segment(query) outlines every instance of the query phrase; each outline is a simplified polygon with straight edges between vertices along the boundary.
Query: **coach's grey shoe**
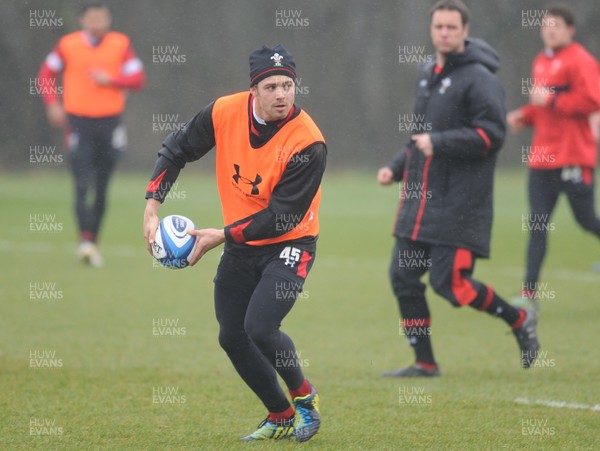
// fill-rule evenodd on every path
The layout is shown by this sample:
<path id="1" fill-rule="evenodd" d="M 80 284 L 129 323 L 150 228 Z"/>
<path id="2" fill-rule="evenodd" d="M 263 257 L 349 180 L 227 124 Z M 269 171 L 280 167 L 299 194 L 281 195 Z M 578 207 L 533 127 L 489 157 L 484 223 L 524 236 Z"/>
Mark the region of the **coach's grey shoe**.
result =
<path id="1" fill-rule="evenodd" d="M 401 378 L 420 377 L 439 377 L 441 373 L 437 365 L 432 369 L 427 369 L 419 363 L 415 363 L 415 364 L 406 368 L 384 372 L 380 375 L 383 377 L 397 377 Z"/>
<path id="2" fill-rule="evenodd" d="M 535 310 L 531 309 L 523 309 L 527 315 L 521 326 L 513 330 L 519 345 L 521 353 L 521 366 L 524 368 L 530 368 L 537 357 L 540 346 L 537 335 L 537 314 Z"/>

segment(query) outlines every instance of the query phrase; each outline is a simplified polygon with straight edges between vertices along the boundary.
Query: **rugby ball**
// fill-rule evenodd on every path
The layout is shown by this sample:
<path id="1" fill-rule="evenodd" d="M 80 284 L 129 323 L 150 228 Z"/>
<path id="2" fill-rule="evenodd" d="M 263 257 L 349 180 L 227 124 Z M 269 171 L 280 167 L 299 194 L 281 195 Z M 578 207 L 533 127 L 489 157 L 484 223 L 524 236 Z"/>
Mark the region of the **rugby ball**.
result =
<path id="1" fill-rule="evenodd" d="M 181 269 L 188 266 L 195 246 L 195 237 L 186 233 L 190 229 L 195 229 L 195 225 L 189 218 L 179 215 L 170 215 L 163 218 L 160 222 L 155 235 L 155 241 L 152 247 L 152 252 L 155 259 L 163 266 L 173 269 Z"/>

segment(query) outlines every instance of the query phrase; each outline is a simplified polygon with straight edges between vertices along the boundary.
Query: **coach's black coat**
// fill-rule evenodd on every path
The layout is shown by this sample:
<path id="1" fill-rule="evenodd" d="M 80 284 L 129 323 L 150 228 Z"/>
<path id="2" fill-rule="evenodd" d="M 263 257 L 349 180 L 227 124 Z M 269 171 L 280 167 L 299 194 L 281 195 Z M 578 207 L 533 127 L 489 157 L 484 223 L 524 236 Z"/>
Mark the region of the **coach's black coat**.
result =
<path id="1" fill-rule="evenodd" d="M 493 179 L 497 153 L 503 144 L 505 133 L 505 96 L 499 80 L 494 74 L 500 64 L 496 51 L 481 39 L 467 40 L 464 52 L 449 54 L 443 69 L 438 74 L 434 63 L 426 65 L 420 74 L 413 118 L 416 122 L 409 128 L 415 133 L 430 133 L 433 146 L 433 157 L 427 158 L 410 142 L 390 164 L 395 180 L 404 182 L 394 234 L 414 241 L 468 248 L 480 257 L 488 257 L 493 211 Z"/>

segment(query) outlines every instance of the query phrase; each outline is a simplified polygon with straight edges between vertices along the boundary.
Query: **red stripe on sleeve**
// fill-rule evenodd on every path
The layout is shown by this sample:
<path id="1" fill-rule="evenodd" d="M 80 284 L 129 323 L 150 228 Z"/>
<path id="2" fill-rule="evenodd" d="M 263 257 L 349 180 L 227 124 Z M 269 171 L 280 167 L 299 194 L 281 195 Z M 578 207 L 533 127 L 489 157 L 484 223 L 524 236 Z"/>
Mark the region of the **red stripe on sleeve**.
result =
<path id="1" fill-rule="evenodd" d="M 476 131 L 484 141 L 486 146 L 484 153 L 487 153 L 491 147 L 491 141 L 488 136 L 484 130 L 480 128 L 476 128 Z"/>
<path id="2" fill-rule="evenodd" d="M 55 103 L 55 102 L 59 101 L 59 97 L 57 87 L 58 80 L 57 79 L 59 73 L 52 70 L 45 61 L 40 68 L 36 82 L 38 88 L 43 100 L 46 105 Z"/>
<path id="3" fill-rule="evenodd" d="M 150 181 L 147 187 L 147 192 L 151 192 L 153 193 L 157 191 L 167 170 L 168 169 L 164 169 L 156 179 Z"/>
<path id="4" fill-rule="evenodd" d="M 138 59 L 132 46 L 130 44 L 123 56 L 122 69 L 120 74 L 111 80 L 111 84 L 115 87 L 133 90 L 139 90 L 144 87 L 146 80 L 144 69 L 141 63 L 135 72 L 125 71 L 126 66 Z"/>
<path id="5" fill-rule="evenodd" d="M 230 228 L 230 232 L 231 236 L 234 241 L 234 242 L 239 244 L 245 242 L 246 240 L 243 232 L 246 227 L 253 221 L 249 220 L 246 222 Z"/>
<path id="6" fill-rule="evenodd" d="M 128 75 L 121 74 L 111 80 L 112 86 L 124 89 L 139 90 L 143 88 L 146 80 L 144 71 L 138 71 L 138 72 Z"/>

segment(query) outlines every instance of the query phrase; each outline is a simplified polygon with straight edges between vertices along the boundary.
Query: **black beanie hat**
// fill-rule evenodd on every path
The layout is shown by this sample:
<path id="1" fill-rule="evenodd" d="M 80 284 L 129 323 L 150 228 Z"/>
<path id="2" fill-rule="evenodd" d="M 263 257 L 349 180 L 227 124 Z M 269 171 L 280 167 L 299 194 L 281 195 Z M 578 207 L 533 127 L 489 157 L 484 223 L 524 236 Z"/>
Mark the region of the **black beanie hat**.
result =
<path id="1" fill-rule="evenodd" d="M 273 75 L 283 75 L 295 79 L 296 77 L 296 69 L 293 57 L 282 45 L 278 45 L 271 49 L 265 45 L 260 49 L 254 50 L 249 57 L 250 72 L 251 86 L 254 86 L 262 80 Z"/>

